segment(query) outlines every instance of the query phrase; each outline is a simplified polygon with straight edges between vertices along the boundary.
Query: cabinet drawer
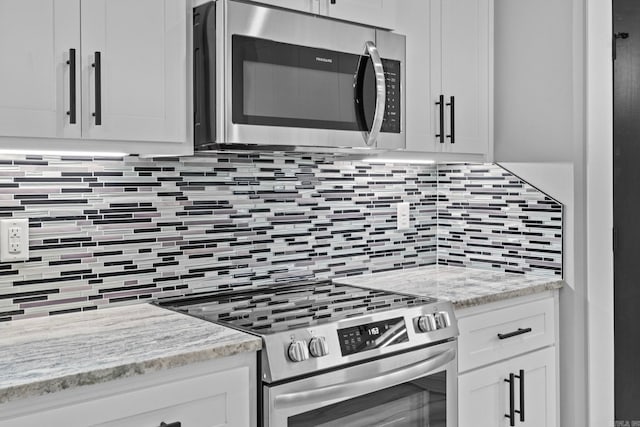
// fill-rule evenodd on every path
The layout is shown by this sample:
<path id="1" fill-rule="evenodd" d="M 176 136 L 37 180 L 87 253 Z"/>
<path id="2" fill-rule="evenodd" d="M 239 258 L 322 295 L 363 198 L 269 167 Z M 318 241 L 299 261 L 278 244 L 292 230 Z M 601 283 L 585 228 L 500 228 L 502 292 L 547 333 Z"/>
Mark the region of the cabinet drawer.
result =
<path id="1" fill-rule="evenodd" d="M 249 368 L 241 367 L 234 369 L 166 383 L 149 387 L 126 390 L 122 392 L 70 404 L 66 403 L 57 407 L 4 421 L 0 420 L 0 427 L 62 426 L 69 427 L 124 427 L 159 426 L 162 422 L 169 423 L 180 422 L 185 427 L 246 427 L 250 425 Z"/>
<path id="2" fill-rule="evenodd" d="M 471 315 L 467 317 L 461 316 L 458 322 L 460 332 L 459 341 L 459 373 L 553 344 L 555 340 L 555 316 L 554 301 L 552 297 L 498 309 L 493 311 Z"/>

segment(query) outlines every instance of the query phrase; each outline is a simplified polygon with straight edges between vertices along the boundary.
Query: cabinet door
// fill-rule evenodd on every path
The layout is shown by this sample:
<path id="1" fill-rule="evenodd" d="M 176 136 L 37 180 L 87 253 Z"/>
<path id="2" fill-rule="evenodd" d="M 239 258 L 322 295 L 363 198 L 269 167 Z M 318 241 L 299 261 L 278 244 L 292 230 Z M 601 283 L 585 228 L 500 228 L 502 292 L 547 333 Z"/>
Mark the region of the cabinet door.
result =
<path id="1" fill-rule="evenodd" d="M 459 405 L 458 410 L 460 427 L 494 427 L 509 426 L 509 419 L 504 416 L 510 412 L 509 393 L 509 383 L 505 382 L 511 372 L 518 376 L 520 369 L 524 370 L 524 422 L 520 421 L 519 414 L 515 414 L 516 418 L 515 425 L 521 427 L 556 427 L 556 383 L 555 354 L 554 346 L 458 376 Z M 521 410 L 519 379 L 515 379 L 515 410 Z"/>
<path id="2" fill-rule="evenodd" d="M 0 0 L 0 135 L 23 137 L 53 137 L 76 138 L 80 136 L 80 104 L 77 98 L 75 124 L 71 123 L 70 108 L 72 91 L 80 95 L 80 0 Z M 71 64 L 67 64 L 71 50 L 75 49 L 75 91 L 71 90 L 72 75 Z"/>
<path id="3" fill-rule="evenodd" d="M 324 0 L 257 0 L 257 2 L 280 7 L 290 9 L 297 10 L 309 13 L 313 13 L 315 14 L 319 13 L 320 6 L 320 1 Z"/>
<path id="4" fill-rule="evenodd" d="M 55 407 L 41 412 L 26 412 L 21 416 L 9 419 L 3 419 L 0 413 L 0 427 L 62 426 L 67 427 L 125 427 L 160 426 L 162 422 L 170 425 L 175 422 L 181 422 L 184 427 L 247 427 L 251 425 L 251 405 L 249 383 L 256 380 L 250 377 L 250 370 L 245 366 L 219 372 L 142 388 L 136 387 L 98 398 L 82 399 L 72 404 L 55 405 Z M 110 384 L 101 384 L 97 388 L 108 388 Z M 46 396 L 53 400 L 57 396 Z"/>
<path id="5" fill-rule="evenodd" d="M 396 7 L 394 0 L 337 0 L 333 3 L 329 0 L 325 0 L 325 5 L 321 4 L 321 13 L 323 13 L 326 6 L 326 14 L 333 18 L 365 24 L 382 28 L 393 29 L 396 27 Z"/>
<path id="6" fill-rule="evenodd" d="M 177 142 L 184 142 L 187 137 L 187 17 L 187 7 L 184 0 L 82 0 L 81 23 L 83 70 L 83 137 L 93 139 Z"/>
<path id="7" fill-rule="evenodd" d="M 430 56 L 431 49 L 430 36 L 430 18 L 433 7 L 437 6 L 437 2 L 420 0 L 402 0 L 402 4 L 398 4 L 397 17 L 397 32 L 406 35 L 406 64 L 405 68 L 406 84 L 405 98 L 406 102 L 405 114 L 406 132 L 406 151 L 416 151 L 433 152 L 439 149 L 435 136 L 438 124 L 438 110 L 434 103 L 438 93 L 432 93 L 431 82 L 432 74 Z"/>
<path id="8" fill-rule="evenodd" d="M 472 153 L 483 154 L 488 153 L 492 118 L 491 109 L 492 74 L 491 70 L 492 60 L 492 0 L 447 0 L 438 2 L 438 13 L 432 16 L 432 41 L 440 40 L 439 46 L 432 53 L 432 67 L 438 67 L 439 75 L 435 75 L 435 91 L 440 85 L 446 104 L 451 104 L 451 97 L 454 97 L 453 108 L 455 112 L 452 120 L 452 105 L 446 105 L 445 113 L 446 133 L 445 151 L 460 153 Z M 451 144 L 453 137 L 456 143 Z"/>

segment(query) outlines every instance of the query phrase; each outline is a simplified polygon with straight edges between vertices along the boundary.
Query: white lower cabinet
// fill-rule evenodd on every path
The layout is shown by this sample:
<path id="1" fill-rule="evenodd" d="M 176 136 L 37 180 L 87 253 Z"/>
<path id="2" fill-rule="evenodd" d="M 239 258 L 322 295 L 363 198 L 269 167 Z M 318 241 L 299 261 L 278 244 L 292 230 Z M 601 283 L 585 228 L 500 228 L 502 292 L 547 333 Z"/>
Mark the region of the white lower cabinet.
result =
<path id="1" fill-rule="evenodd" d="M 556 382 L 555 353 L 553 347 L 551 347 L 482 368 L 459 376 L 459 427 L 481 427 L 514 426 L 549 427 L 555 426 L 556 402 Z M 520 411 L 524 408 L 523 421 L 518 413 L 514 412 L 514 423 L 510 425 L 510 419 L 505 416 L 510 414 L 511 407 L 510 396 L 511 384 L 506 381 L 510 379 L 510 374 L 514 374 L 514 394 L 513 411 Z M 524 371 L 524 393 L 520 393 L 520 370 Z"/>
<path id="2" fill-rule="evenodd" d="M 48 395 L 0 405 L 0 427 L 25 427 L 48 426 L 83 427 L 89 426 L 112 427 L 156 427 L 162 425 L 188 427 L 248 427 L 256 425 L 255 353 L 248 358 L 231 357 L 180 368 L 89 386 L 77 388 Z"/>
<path id="3" fill-rule="evenodd" d="M 458 311 L 460 334 L 459 338 L 458 379 L 458 409 L 459 427 L 559 427 L 557 329 L 558 292 L 552 292 Z"/>

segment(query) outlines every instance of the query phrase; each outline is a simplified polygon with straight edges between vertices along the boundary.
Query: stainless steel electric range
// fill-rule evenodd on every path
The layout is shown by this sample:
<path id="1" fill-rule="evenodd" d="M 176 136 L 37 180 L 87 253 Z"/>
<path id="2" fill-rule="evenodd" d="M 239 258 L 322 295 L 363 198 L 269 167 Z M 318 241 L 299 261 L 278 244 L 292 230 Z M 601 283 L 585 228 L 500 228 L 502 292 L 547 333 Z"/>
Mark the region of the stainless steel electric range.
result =
<path id="1" fill-rule="evenodd" d="M 449 302 L 420 297 L 333 283 L 329 281 L 280 284 L 243 291 L 219 291 L 158 300 L 157 305 L 263 337 L 263 347 L 259 360 L 259 405 L 260 421 L 265 427 L 296 426 L 411 426 L 456 427 L 457 326 L 452 306 Z"/>

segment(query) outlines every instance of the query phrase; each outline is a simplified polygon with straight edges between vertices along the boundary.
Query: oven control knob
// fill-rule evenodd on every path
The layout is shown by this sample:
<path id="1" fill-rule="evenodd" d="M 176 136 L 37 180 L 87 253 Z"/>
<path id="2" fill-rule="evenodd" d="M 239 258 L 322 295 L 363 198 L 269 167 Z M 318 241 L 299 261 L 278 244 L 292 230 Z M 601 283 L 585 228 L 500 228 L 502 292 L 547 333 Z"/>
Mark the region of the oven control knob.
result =
<path id="1" fill-rule="evenodd" d="M 433 314 L 426 314 L 426 315 L 420 316 L 418 319 L 418 329 L 422 332 L 428 332 L 436 330 L 436 322 Z"/>
<path id="2" fill-rule="evenodd" d="M 443 311 L 435 314 L 436 328 L 438 329 L 442 329 L 447 327 L 451 325 L 450 319 L 448 313 Z"/>
<path id="3" fill-rule="evenodd" d="M 299 340 L 301 341 L 294 341 L 289 345 L 288 352 L 288 356 L 291 361 L 296 362 L 301 362 L 309 358 L 309 353 L 307 345 L 305 341 Z"/>
<path id="4" fill-rule="evenodd" d="M 309 348 L 310 354 L 314 357 L 321 357 L 325 356 L 329 353 L 326 338 L 322 336 L 318 336 L 311 339 L 309 343 Z"/>

